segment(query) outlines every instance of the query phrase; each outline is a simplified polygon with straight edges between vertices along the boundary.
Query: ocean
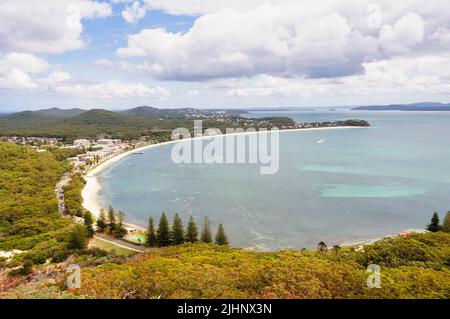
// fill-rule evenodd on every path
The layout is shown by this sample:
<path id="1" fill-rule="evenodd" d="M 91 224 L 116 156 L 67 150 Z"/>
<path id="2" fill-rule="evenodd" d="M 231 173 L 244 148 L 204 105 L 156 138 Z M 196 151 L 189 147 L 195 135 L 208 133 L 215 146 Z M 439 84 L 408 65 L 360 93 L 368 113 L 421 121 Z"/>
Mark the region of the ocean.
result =
<path id="1" fill-rule="evenodd" d="M 99 194 L 99 202 L 105 207 L 111 206 L 125 212 L 127 221 L 145 226 L 150 215 L 157 220 L 164 210 L 171 219 L 176 212 L 186 221 L 192 214 L 199 225 L 207 215 L 213 228 L 222 222 L 233 246 L 266 250 L 312 248 L 322 241 L 330 245 L 367 240 L 411 229 L 424 229 L 435 210 L 443 217 L 450 208 L 450 112 L 419 112 L 330 110 L 326 111 L 280 112 L 252 112 L 248 117 L 288 116 L 299 122 L 311 122 L 357 118 L 369 121 L 371 128 L 346 129 L 311 131 L 286 131 L 280 133 L 280 169 L 276 175 L 261 175 L 258 164 L 174 164 L 171 159 L 172 144 L 146 150 L 140 155 L 132 155 L 114 164 L 100 174 L 99 178 L 102 188 Z"/>

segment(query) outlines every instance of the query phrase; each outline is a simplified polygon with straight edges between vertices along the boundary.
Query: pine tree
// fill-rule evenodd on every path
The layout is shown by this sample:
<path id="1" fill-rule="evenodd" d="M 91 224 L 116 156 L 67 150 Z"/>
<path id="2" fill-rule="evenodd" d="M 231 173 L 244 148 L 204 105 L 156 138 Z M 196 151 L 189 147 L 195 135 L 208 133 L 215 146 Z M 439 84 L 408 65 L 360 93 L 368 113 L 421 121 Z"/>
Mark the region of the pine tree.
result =
<path id="1" fill-rule="evenodd" d="M 190 216 L 188 224 L 186 231 L 185 238 L 186 242 L 188 242 L 193 243 L 198 241 L 198 231 L 197 226 L 194 221 L 193 216 Z"/>
<path id="2" fill-rule="evenodd" d="M 163 212 L 161 217 L 160 219 L 159 226 L 157 231 L 157 235 L 158 245 L 161 246 L 169 246 L 171 243 L 170 228 L 168 220 L 165 213 Z"/>
<path id="3" fill-rule="evenodd" d="M 437 211 L 435 212 L 432 217 L 431 222 L 427 227 L 427 230 L 431 232 L 437 232 L 441 230 L 440 222 Z"/>
<path id="4" fill-rule="evenodd" d="M 99 218 L 98 219 L 96 224 L 97 226 L 97 230 L 100 232 L 105 232 L 105 231 L 107 228 L 107 224 L 105 212 L 103 209 L 101 209 Z"/>
<path id="5" fill-rule="evenodd" d="M 179 216 L 178 214 L 175 214 L 171 231 L 172 244 L 177 245 L 183 244 L 185 240 L 184 235 L 184 230 L 182 221 Z"/>
<path id="6" fill-rule="evenodd" d="M 209 221 L 207 217 L 205 217 L 201 235 L 201 241 L 205 243 L 211 243 L 213 240 L 211 231 Z"/>
<path id="7" fill-rule="evenodd" d="M 127 235 L 128 231 L 126 229 L 124 224 L 124 220 L 125 214 L 121 211 L 119 211 L 118 216 L 118 220 L 115 226 L 114 231 L 114 236 L 117 238 L 123 238 Z"/>
<path id="8" fill-rule="evenodd" d="M 229 244 L 229 242 L 223 226 L 221 223 L 218 227 L 217 233 L 215 238 L 215 242 L 217 245 L 228 246 Z"/>
<path id="9" fill-rule="evenodd" d="M 87 233 L 89 237 L 92 237 L 94 234 L 95 233 L 93 227 L 93 220 L 92 215 L 89 211 L 85 211 L 83 216 L 84 220 L 84 224 L 86 228 Z"/>
<path id="10" fill-rule="evenodd" d="M 110 235 L 113 235 L 116 228 L 116 221 L 114 209 L 110 206 L 108 210 L 108 231 Z"/>
<path id="11" fill-rule="evenodd" d="M 152 217 L 150 217 L 146 233 L 146 241 L 145 245 L 151 247 L 153 247 L 157 245 L 157 241 L 154 224 L 154 221 Z"/>
<path id="12" fill-rule="evenodd" d="M 450 210 L 446 215 L 446 217 L 444 218 L 442 230 L 445 232 L 450 233 Z"/>
<path id="13" fill-rule="evenodd" d="M 82 225 L 79 224 L 75 225 L 70 234 L 68 249 L 82 249 L 86 248 L 88 240 L 87 232 L 85 227 Z"/>

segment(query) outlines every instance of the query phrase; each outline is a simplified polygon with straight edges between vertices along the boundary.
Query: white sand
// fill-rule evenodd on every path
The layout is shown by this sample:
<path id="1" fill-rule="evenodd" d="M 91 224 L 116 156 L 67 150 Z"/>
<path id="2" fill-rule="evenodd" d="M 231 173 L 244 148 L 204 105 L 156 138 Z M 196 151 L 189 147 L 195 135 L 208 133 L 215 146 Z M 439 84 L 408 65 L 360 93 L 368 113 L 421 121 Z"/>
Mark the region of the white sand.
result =
<path id="1" fill-rule="evenodd" d="M 83 207 L 91 212 L 98 217 L 102 208 L 97 199 L 97 195 L 101 188 L 101 186 L 97 179 L 97 175 L 113 164 L 134 153 L 147 149 L 175 143 L 183 141 L 183 142 L 197 139 L 210 138 L 215 136 L 201 136 L 203 137 L 198 137 L 187 139 L 171 141 L 143 146 L 117 155 L 100 164 L 90 171 L 85 176 L 86 184 L 82 191 Z M 322 127 L 320 128 L 294 129 L 279 130 L 280 132 L 301 131 L 328 130 L 356 128 L 362 128 L 360 127 Z M 259 133 L 261 132 L 245 132 L 243 133 L 235 133 L 232 135 Z M 136 225 L 126 224 L 137 229 L 142 229 L 142 227 Z"/>

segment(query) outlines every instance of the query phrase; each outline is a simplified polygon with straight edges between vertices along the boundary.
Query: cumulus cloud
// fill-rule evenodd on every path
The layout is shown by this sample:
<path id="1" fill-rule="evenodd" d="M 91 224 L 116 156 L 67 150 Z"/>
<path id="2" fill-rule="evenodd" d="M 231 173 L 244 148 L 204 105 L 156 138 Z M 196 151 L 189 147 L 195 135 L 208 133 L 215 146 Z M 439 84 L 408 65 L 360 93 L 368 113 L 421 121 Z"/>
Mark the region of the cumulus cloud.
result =
<path id="1" fill-rule="evenodd" d="M 435 41 L 437 41 L 439 45 L 441 45 L 445 47 L 449 47 L 450 45 L 450 28 L 444 27 L 439 27 L 431 36 L 430 38 Z"/>
<path id="2" fill-rule="evenodd" d="M 145 4 L 142 4 L 138 1 L 134 1 L 131 5 L 126 7 L 122 12 L 122 16 L 125 21 L 129 23 L 135 23 L 137 22 L 144 17 L 147 11 L 147 8 Z"/>
<path id="3" fill-rule="evenodd" d="M 68 73 L 64 72 L 54 72 L 46 78 L 41 79 L 39 82 L 42 89 L 84 99 L 99 99 L 122 98 L 136 97 L 159 98 L 164 98 L 170 96 L 170 91 L 165 88 L 158 86 L 149 86 L 139 83 L 127 83 L 117 80 L 112 80 L 105 82 L 87 82 L 73 81 Z"/>
<path id="4" fill-rule="evenodd" d="M 219 92 L 230 98 L 269 97 L 300 97 L 305 98 L 316 97 L 337 98 L 345 96 L 354 98 L 383 96 L 384 97 L 401 97 L 441 95 L 450 94 L 450 55 L 426 55 L 421 57 L 410 58 L 400 57 L 394 59 L 363 63 L 364 73 L 359 75 L 348 76 L 337 79 L 308 79 L 302 78 L 298 79 L 277 77 L 268 75 L 259 75 L 252 78 L 216 80 L 209 88 Z"/>
<path id="5" fill-rule="evenodd" d="M 0 55 L 0 89 L 34 89 L 39 86 L 33 81 L 32 76 L 33 75 L 41 73 L 47 69 L 48 65 L 46 61 L 31 54 L 23 53 L 18 53 L 12 52 L 4 55 Z"/>
<path id="6" fill-rule="evenodd" d="M 31 2 L 27 0 L 18 0 L 12 1 L 4 0 L 0 0 L 0 52 L 9 52 L 13 51 L 31 53 L 46 53 L 55 54 L 83 47 L 84 41 L 81 35 L 83 28 L 81 21 L 84 19 L 90 19 L 108 16 L 112 14 L 110 4 L 88 0 L 34 0 Z"/>
<path id="7" fill-rule="evenodd" d="M 424 37 L 424 23 L 421 17 L 414 13 L 408 13 L 402 17 L 393 25 L 386 25 L 381 29 L 380 36 L 380 42 L 381 48 L 389 53 L 403 53 L 414 47 L 414 45 L 421 43 Z"/>
<path id="8" fill-rule="evenodd" d="M 292 75 L 304 74 L 311 77 L 326 75 L 335 76 L 358 72 L 358 61 L 365 55 L 352 49 L 356 46 L 360 46 L 362 51 L 373 50 L 375 43 L 370 39 L 351 29 L 345 17 L 335 13 L 318 17 L 300 7 L 275 7 L 271 5 L 263 5 L 246 12 L 232 10 L 201 16 L 187 33 L 171 33 L 161 28 L 144 30 L 129 37 L 127 47 L 119 49 L 116 53 L 121 57 L 145 57 L 152 74 L 158 78 L 167 79 L 195 80 L 208 78 L 246 76 L 264 73 Z"/>
<path id="9" fill-rule="evenodd" d="M 110 67 L 114 66 L 114 62 L 110 61 L 112 60 L 106 59 L 99 59 L 95 61 L 94 64 L 96 66 L 106 67 Z"/>
<path id="10" fill-rule="evenodd" d="M 127 46 L 116 50 L 117 55 L 122 58 L 143 58 L 140 69 L 145 70 L 158 79 L 190 81 L 229 77 L 249 77 L 261 74 L 268 74 L 281 77 L 331 78 L 364 73 L 363 64 L 370 61 L 389 58 L 419 50 L 430 50 L 425 42 L 427 32 L 436 32 L 437 22 L 443 20 L 442 15 L 450 17 L 450 11 L 445 14 L 439 13 L 438 6 L 431 4 L 427 10 L 417 6 L 418 1 L 405 1 L 408 5 L 390 4 L 386 1 L 379 1 L 386 6 L 380 8 L 380 24 L 378 28 L 368 24 L 371 12 L 367 12 L 368 1 L 349 2 L 339 1 L 326 1 L 315 7 L 308 1 L 289 2 L 279 0 L 253 7 L 233 1 L 228 2 L 214 1 L 207 10 L 198 17 L 192 27 L 186 32 L 170 32 L 162 28 L 145 29 L 128 37 Z M 175 1 L 149 1 L 150 5 L 153 9 L 158 8 L 173 13 L 172 5 L 176 2 L 179 9 L 188 6 Z M 191 4 L 205 4 L 204 1 L 186 0 Z M 442 31 L 434 36 L 445 38 Z M 438 17 L 430 22 L 431 17 Z M 261 2 L 254 0 L 254 4 Z M 439 2 L 441 9 L 443 4 Z"/>

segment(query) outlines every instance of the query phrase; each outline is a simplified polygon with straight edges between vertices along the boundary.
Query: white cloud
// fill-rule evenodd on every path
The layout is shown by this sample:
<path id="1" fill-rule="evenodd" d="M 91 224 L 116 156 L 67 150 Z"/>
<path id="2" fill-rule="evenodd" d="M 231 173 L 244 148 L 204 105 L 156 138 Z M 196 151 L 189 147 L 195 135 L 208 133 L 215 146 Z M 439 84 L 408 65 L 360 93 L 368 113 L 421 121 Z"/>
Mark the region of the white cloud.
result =
<path id="1" fill-rule="evenodd" d="M 42 89 L 66 95 L 73 96 L 84 99 L 102 99 L 139 97 L 156 98 L 164 98 L 171 95 L 170 91 L 165 88 L 158 86 L 149 86 L 139 83 L 125 83 L 118 80 L 112 80 L 105 82 L 81 82 L 73 81 L 68 73 L 64 72 L 54 72 L 47 77 L 39 81 Z"/>
<path id="2" fill-rule="evenodd" d="M 35 89 L 38 85 L 33 80 L 31 76 L 32 75 L 41 73 L 47 69 L 48 65 L 46 61 L 31 54 L 11 52 L 2 56 L 0 54 L 0 89 Z"/>
<path id="3" fill-rule="evenodd" d="M 273 97 L 334 98 L 346 97 L 356 99 L 363 97 L 371 97 L 382 96 L 386 98 L 399 97 L 446 95 L 450 95 L 450 55 L 428 55 L 417 58 L 398 58 L 374 62 L 364 63 L 364 74 L 344 77 L 337 79 L 290 79 L 265 75 L 261 75 L 251 78 L 217 80 L 208 88 L 217 91 L 219 95 L 223 94 L 230 98 L 243 98 L 258 97 L 262 98 Z"/>
<path id="4" fill-rule="evenodd" d="M 401 1 L 383 0 L 320 0 L 322 1 L 313 0 L 225 0 L 141 0 L 146 3 L 149 10 L 161 10 L 169 14 L 199 16 L 207 14 L 215 13 L 229 9 L 241 11 L 247 11 L 251 9 L 267 3 L 277 6 L 288 6 L 295 3 L 306 8 L 314 8 L 318 11 L 338 12 L 346 16 L 351 16 L 356 21 L 363 19 L 365 24 L 367 17 L 367 8 L 371 5 L 375 4 L 381 9 L 382 19 L 382 24 L 387 24 L 392 23 L 401 16 L 410 11 L 414 12 L 418 12 L 422 15 L 434 19 L 437 24 L 442 23 L 448 20 L 448 0 L 428 0 L 424 6 L 424 0 L 405 0 Z"/>
<path id="5" fill-rule="evenodd" d="M 193 27 L 185 34 L 168 32 L 160 28 L 143 30 L 139 33 L 129 37 L 127 47 L 119 49 L 116 53 L 121 57 L 146 57 L 148 68 L 153 75 L 159 78 L 189 80 L 223 77 L 247 76 L 264 73 L 292 75 L 305 74 L 312 77 L 325 75 L 334 76 L 357 72 L 362 58 L 369 50 L 374 50 L 375 44 L 371 38 L 351 29 L 345 17 L 335 13 L 319 16 L 298 6 L 284 7 L 275 7 L 271 5 L 263 5 L 246 12 L 230 10 L 203 16 L 197 19 Z M 353 48 L 359 47 L 359 53 Z"/>
<path id="6" fill-rule="evenodd" d="M 81 35 L 83 28 L 81 21 L 84 19 L 89 19 L 108 16 L 112 14 L 111 8 L 109 4 L 97 2 L 89 0 L 34 0 L 31 2 L 28 0 L 18 0 L 12 1 L 4 0 L 0 0 L 0 52 L 12 52 L 10 51 L 33 53 L 47 53 L 54 54 L 80 48 L 84 46 L 84 41 Z"/>
<path id="7" fill-rule="evenodd" d="M 286 77 L 326 78 L 360 74 L 364 71 L 363 64 L 374 60 L 385 59 L 412 52 L 423 51 L 431 51 L 426 40 L 426 32 L 435 32 L 436 21 L 442 21 L 442 2 L 430 6 L 426 9 L 417 6 L 418 1 L 405 1 L 408 5 L 391 4 L 386 1 L 381 1 L 380 29 L 373 29 L 368 26 L 367 1 L 350 2 L 340 1 L 326 1 L 315 7 L 308 1 L 290 2 L 281 0 L 249 8 L 231 0 L 229 9 L 223 9 L 225 2 L 213 2 L 210 13 L 206 13 L 197 18 L 194 24 L 187 32 L 173 33 L 161 28 L 145 29 L 136 34 L 129 36 L 127 46 L 116 50 L 117 55 L 122 58 L 138 57 L 144 60 L 137 69 L 145 70 L 158 79 L 192 81 L 228 77 L 245 77 L 263 74 Z M 187 6 L 178 2 L 150 1 L 151 8 L 161 8 L 174 13 L 170 6 L 176 2 L 178 9 Z M 185 2 L 195 5 L 206 2 L 189 0 Z M 415 12 L 405 8 L 410 8 L 420 10 Z M 431 19 L 432 15 L 439 17 L 435 20 Z M 433 50 L 443 50 L 435 46 Z M 450 20 L 450 12 L 446 13 Z"/>
<path id="8" fill-rule="evenodd" d="M 424 23 L 421 17 L 414 13 L 408 13 L 402 17 L 393 25 L 386 25 L 381 29 L 380 36 L 380 44 L 382 49 L 389 53 L 403 53 L 408 51 L 416 45 L 421 43 L 424 37 Z"/>
<path id="9" fill-rule="evenodd" d="M 131 6 L 127 6 L 122 12 L 122 16 L 125 21 L 129 23 L 135 23 L 137 22 L 144 17 L 147 11 L 147 7 L 139 2 L 140 1 L 134 1 Z"/>
<path id="10" fill-rule="evenodd" d="M 439 27 L 431 36 L 430 38 L 433 40 L 437 41 L 439 45 L 446 47 L 450 46 L 450 28 L 444 27 Z"/>
<path id="11" fill-rule="evenodd" d="M 191 97 L 195 97 L 200 96 L 200 91 L 197 89 L 193 89 L 195 90 L 191 90 L 188 92 L 188 96 Z"/>
<path id="12" fill-rule="evenodd" d="M 94 64 L 96 66 L 106 67 L 110 67 L 114 66 L 114 62 L 110 61 L 112 60 L 106 59 L 99 59 L 95 61 Z"/>

